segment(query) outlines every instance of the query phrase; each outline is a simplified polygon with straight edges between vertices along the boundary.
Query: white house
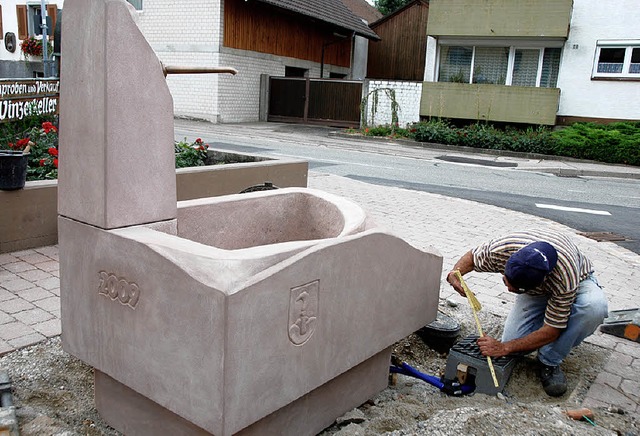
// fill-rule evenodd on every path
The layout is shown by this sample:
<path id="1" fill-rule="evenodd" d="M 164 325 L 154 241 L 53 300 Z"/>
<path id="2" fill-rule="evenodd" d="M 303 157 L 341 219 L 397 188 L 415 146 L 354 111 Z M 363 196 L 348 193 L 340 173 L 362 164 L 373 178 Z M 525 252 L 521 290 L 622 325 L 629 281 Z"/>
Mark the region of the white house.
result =
<path id="1" fill-rule="evenodd" d="M 128 0 L 137 11 L 137 24 L 162 63 L 168 66 L 209 67 L 227 66 L 236 68 L 239 72 L 236 76 L 212 75 L 169 75 L 167 79 L 174 101 L 175 115 L 205 119 L 215 122 L 257 121 L 259 117 L 261 100 L 265 88 L 261 81 L 261 75 L 346 78 L 363 77 L 366 70 L 367 39 L 379 39 L 361 18 L 339 0 Z M 29 35 L 38 35 L 40 0 L 2 0 L 2 31 L 15 35 L 15 51 L 0 48 L 0 78 L 33 77 L 42 75 L 42 62 L 26 62 L 20 51 L 20 43 Z M 63 0 L 46 0 L 46 10 L 53 16 L 63 5 Z M 364 0 L 349 0 L 350 7 L 359 2 L 370 8 Z"/>
<path id="2" fill-rule="evenodd" d="M 553 124 L 579 121 L 640 120 L 640 13 L 638 0 L 612 0 L 604 2 L 593 0 L 488 0 L 481 2 L 470 0 L 431 0 L 427 28 L 428 41 L 420 116 L 541 124 Z"/>
<path id="3" fill-rule="evenodd" d="M 41 40 L 42 31 L 41 26 L 42 20 L 41 8 L 42 2 L 38 0 L 2 0 L 0 7 L 0 78 L 24 78 L 41 77 L 44 70 L 42 60 L 31 57 L 26 57 L 21 50 L 21 43 L 30 36 Z M 53 32 L 55 25 L 58 11 L 63 5 L 63 0 L 46 0 L 45 4 L 49 41 L 53 43 Z"/>
<path id="4" fill-rule="evenodd" d="M 558 113 L 558 117 L 569 119 L 621 119 L 640 120 L 640 3 L 636 0 L 610 0 L 605 2 L 594 0 L 574 0 L 569 35 L 564 45 L 557 85 L 561 90 Z"/>

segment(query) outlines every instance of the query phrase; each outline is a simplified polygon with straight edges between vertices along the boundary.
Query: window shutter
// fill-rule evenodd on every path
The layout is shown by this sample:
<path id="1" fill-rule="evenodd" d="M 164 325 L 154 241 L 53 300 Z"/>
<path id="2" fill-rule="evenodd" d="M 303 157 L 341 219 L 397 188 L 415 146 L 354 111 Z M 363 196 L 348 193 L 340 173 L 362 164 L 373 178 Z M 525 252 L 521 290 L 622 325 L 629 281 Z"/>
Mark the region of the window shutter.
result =
<path id="1" fill-rule="evenodd" d="M 23 40 L 27 39 L 28 35 L 27 9 L 27 5 L 16 5 L 17 18 L 18 24 L 18 39 Z"/>
<path id="2" fill-rule="evenodd" d="M 48 5 L 46 6 L 47 12 L 47 16 L 50 18 L 49 23 L 50 21 L 50 26 L 47 30 L 48 34 L 48 38 L 53 41 L 55 26 L 56 26 L 57 16 L 57 6 L 55 5 Z"/>

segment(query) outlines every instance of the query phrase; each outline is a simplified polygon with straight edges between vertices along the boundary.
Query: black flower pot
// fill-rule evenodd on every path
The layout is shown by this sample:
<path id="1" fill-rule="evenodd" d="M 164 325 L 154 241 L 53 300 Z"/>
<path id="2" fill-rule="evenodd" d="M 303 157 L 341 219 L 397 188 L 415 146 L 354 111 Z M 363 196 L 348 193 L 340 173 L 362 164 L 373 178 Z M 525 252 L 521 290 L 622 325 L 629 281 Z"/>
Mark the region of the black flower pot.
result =
<path id="1" fill-rule="evenodd" d="M 0 190 L 16 190 L 24 188 L 26 180 L 28 161 L 28 154 L 24 154 L 21 152 L 14 152 L 1 150 L 0 153 Z"/>

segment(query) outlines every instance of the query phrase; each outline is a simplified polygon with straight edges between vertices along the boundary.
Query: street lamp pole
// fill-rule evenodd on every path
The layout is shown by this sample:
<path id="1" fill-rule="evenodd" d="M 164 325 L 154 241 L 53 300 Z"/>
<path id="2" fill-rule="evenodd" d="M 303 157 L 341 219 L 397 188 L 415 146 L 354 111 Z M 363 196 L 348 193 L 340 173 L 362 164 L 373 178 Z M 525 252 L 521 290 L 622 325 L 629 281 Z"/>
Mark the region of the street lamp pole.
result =
<path id="1" fill-rule="evenodd" d="M 47 25 L 46 21 L 47 15 L 46 9 L 45 0 L 41 0 L 41 19 L 42 39 L 43 61 L 44 77 L 51 77 L 50 62 L 48 54 L 48 38 Z"/>

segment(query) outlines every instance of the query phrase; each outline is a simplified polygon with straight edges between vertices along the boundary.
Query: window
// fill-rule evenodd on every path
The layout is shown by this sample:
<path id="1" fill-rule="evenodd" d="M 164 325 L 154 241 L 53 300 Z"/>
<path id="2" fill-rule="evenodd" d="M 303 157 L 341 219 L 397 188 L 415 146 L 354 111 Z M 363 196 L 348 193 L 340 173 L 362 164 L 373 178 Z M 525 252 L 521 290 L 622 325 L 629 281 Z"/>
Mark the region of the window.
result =
<path id="1" fill-rule="evenodd" d="M 143 0 L 127 0 L 129 3 L 133 5 L 135 9 L 141 11 L 143 8 Z"/>
<path id="2" fill-rule="evenodd" d="M 293 67 L 289 66 L 285 66 L 285 77 L 307 77 L 308 75 L 308 70 L 303 68 Z"/>
<path id="3" fill-rule="evenodd" d="M 16 5 L 16 9 L 18 24 L 18 39 L 23 40 L 27 39 L 27 37 L 37 35 L 42 35 L 42 14 L 40 4 L 29 4 L 25 5 Z M 46 10 L 47 16 L 46 21 L 48 38 L 52 39 L 54 29 L 57 17 L 57 5 L 46 5 Z"/>
<path id="4" fill-rule="evenodd" d="M 556 87 L 561 49 L 549 47 L 522 48 L 513 46 L 471 46 L 439 45 L 439 82 L 449 82 L 508 85 L 512 86 L 547 87 Z"/>
<path id="5" fill-rule="evenodd" d="M 506 80 L 509 58 L 509 49 L 501 47 L 476 47 L 475 50 L 473 66 L 473 83 L 485 83 L 502 85 L 506 84 Z"/>
<path id="6" fill-rule="evenodd" d="M 612 78 L 640 78 L 640 41 L 598 41 L 596 52 L 593 77 Z"/>
<path id="7" fill-rule="evenodd" d="M 469 83 L 473 53 L 473 47 L 451 46 L 441 46 L 440 79 L 441 82 L 448 82 Z"/>
<path id="8" fill-rule="evenodd" d="M 42 35 L 42 18 L 41 7 L 38 5 L 28 5 L 28 31 L 29 35 Z M 48 16 L 46 21 L 48 33 L 49 35 L 51 32 L 51 20 Z"/>

